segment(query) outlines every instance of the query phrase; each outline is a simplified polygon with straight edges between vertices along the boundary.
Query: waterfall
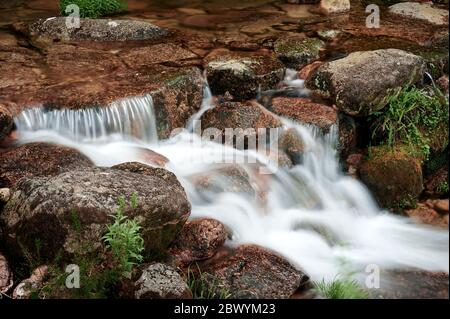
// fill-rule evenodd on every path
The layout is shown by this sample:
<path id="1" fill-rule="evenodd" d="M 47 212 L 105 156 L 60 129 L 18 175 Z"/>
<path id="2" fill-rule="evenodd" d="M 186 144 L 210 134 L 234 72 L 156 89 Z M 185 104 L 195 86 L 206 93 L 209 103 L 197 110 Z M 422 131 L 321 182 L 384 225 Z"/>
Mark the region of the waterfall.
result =
<path id="1" fill-rule="evenodd" d="M 317 129 L 281 119 L 285 129 L 294 128 L 306 146 L 301 164 L 288 168 L 270 169 L 273 174 L 261 175 L 256 166 L 270 166 L 266 156 L 254 150 L 242 150 L 203 140 L 190 130 L 186 130 L 166 140 L 157 141 L 151 98 L 147 96 L 142 98 L 133 98 L 114 103 L 108 107 L 89 110 L 46 110 L 41 108 L 27 110 L 16 119 L 20 142 L 43 141 L 55 142 L 76 148 L 100 166 L 108 166 L 127 161 L 146 162 L 138 153 L 144 147 L 159 153 L 170 159 L 166 168 L 175 173 L 185 189 L 192 205 L 192 218 L 208 217 L 218 219 L 232 230 L 232 237 L 226 244 L 233 246 L 245 243 L 254 243 L 276 251 L 297 267 L 304 270 L 313 280 L 331 280 L 344 271 L 362 275 L 368 265 L 374 264 L 383 269 L 402 268 L 417 268 L 432 271 L 449 271 L 449 235 L 446 231 L 415 224 L 409 219 L 380 210 L 364 184 L 340 172 L 335 148 L 338 138 L 338 128 L 333 126 L 325 136 Z M 245 157 L 256 159 L 251 163 L 232 164 L 248 176 L 249 186 L 253 191 L 233 191 L 232 182 L 222 168 L 230 165 L 219 161 L 232 156 L 237 159 Z M 196 184 L 196 176 L 216 176 L 212 183 L 216 186 L 205 191 Z M 199 119 L 204 111 L 213 107 L 210 95 L 206 94 L 200 112 L 191 119 Z"/>
<path id="2" fill-rule="evenodd" d="M 30 132 L 42 130 L 47 130 L 59 133 L 60 135 L 77 142 L 106 142 L 119 135 L 121 139 L 135 139 L 150 143 L 157 141 L 157 135 L 155 117 L 153 107 L 153 101 L 150 95 L 128 98 L 116 101 L 105 107 L 101 107 L 78 109 L 49 109 L 42 107 L 28 108 L 15 119 L 15 123 L 19 132 Z"/>

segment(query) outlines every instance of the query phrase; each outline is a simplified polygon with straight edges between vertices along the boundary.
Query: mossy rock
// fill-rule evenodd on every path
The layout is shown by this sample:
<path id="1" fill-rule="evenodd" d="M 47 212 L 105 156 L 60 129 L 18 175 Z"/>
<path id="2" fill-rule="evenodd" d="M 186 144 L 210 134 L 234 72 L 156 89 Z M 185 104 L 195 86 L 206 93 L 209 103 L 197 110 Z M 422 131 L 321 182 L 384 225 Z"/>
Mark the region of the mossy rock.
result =
<path id="1" fill-rule="evenodd" d="M 277 40 L 274 47 L 275 52 L 277 56 L 287 67 L 295 69 L 300 69 L 310 63 L 320 58 L 320 50 L 325 46 L 325 42 L 317 38 L 282 38 Z"/>
<path id="2" fill-rule="evenodd" d="M 386 208 L 408 207 L 413 206 L 415 201 L 423 190 L 423 183 L 421 159 L 413 156 L 408 148 L 401 146 L 396 146 L 393 148 L 382 146 L 378 146 L 369 148 L 369 155 L 366 161 L 362 165 L 360 171 L 360 176 L 362 180 L 371 191 L 380 205 Z"/>

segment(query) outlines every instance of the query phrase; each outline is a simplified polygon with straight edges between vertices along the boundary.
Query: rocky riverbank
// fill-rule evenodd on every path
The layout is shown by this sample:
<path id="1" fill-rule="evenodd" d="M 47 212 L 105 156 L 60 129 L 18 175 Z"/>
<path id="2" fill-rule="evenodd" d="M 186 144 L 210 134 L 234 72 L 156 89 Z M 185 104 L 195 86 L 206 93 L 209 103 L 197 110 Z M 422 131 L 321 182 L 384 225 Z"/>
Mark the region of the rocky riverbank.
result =
<path id="1" fill-rule="evenodd" d="M 36 1 L 6 5 L 0 0 L 0 202 L 0 293 L 16 298 L 314 298 L 331 297 L 316 287 L 307 271 L 280 251 L 250 243 L 233 245 L 233 230 L 225 223 L 212 218 L 192 218 L 192 202 L 186 185 L 193 185 L 201 198 L 219 198 L 222 193 L 240 194 L 270 216 L 270 197 L 268 176 L 230 164 L 208 173 L 195 171 L 187 177 L 175 176 L 170 158 L 145 148 L 134 150 L 146 164 L 127 162 L 109 167 L 96 167 L 94 161 L 74 147 L 41 142 L 25 143 L 18 136 L 16 119 L 25 111 L 38 107 L 44 110 L 100 110 L 126 98 L 150 96 L 153 104 L 157 138 L 165 141 L 174 129 L 187 127 L 193 115 L 201 111 L 206 82 L 214 96 L 215 107 L 201 113 L 202 129 L 214 128 L 223 134 L 227 128 L 246 130 L 281 128 L 288 122 L 315 128 L 321 138 L 336 129 L 339 135 L 336 147 L 338 160 L 347 175 L 362 182 L 370 191 L 381 208 L 430 229 L 448 229 L 449 200 L 448 175 L 448 4 L 408 2 L 387 5 L 380 0 L 381 24 L 380 28 L 366 28 L 365 1 L 228 1 L 162 4 L 129 1 L 128 12 L 102 19 L 82 19 L 79 30 L 67 29 L 64 17 L 58 17 L 57 1 Z M 408 269 L 385 270 L 403 283 L 362 296 L 377 298 L 448 298 L 448 273 L 433 270 Z M 278 140 L 277 158 L 286 172 L 304 164 L 310 142 L 292 128 L 284 131 Z M 69 263 L 77 264 L 84 282 L 81 289 L 70 289 L 60 284 Z M 329 242 L 337 241 L 319 226 L 311 225 L 311 229 Z M 308 209 L 322 209 L 324 204 L 313 198 Z M 302 181 L 292 187 L 307 195 Z M 137 129 L 130 128 L 131 135 L 137 136 Z M 298 223 L 292 229 L 307 227 Z M 417 284 L 418 288 L 412 293 L 410 287 Z"/>

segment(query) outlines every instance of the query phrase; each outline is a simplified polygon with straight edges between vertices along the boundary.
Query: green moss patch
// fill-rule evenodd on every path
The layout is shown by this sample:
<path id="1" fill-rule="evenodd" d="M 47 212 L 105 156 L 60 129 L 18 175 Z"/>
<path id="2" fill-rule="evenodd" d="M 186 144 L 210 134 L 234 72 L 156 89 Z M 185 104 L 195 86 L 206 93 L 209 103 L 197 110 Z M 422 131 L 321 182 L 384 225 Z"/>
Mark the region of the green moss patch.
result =
<path id="1" fill-rule="evenodd" d="M 60 0 L 60 10 L 63 15 L 68 15 L 72 12 L 66 12 L 66 7 L 72 4 L 78 6 L 80 10 L 79 13 L 81 18 L 97 18 L 114 14 L 121 12 L 127 9 L 127 4 L 122 0 Z"/>

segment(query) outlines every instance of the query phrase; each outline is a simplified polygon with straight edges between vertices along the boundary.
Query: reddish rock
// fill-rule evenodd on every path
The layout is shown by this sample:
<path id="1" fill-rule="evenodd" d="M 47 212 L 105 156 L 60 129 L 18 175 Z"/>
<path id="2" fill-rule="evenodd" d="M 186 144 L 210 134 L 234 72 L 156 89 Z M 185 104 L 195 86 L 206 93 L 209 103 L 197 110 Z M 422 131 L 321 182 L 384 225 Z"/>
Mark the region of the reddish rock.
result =
<path id="1" fill-rule="evenodd" d="M 301 138 L 294 128 L 290 128 L 282 133 L 278 141 L 278 147 L 288 155 L 293 164 L 297 164 L 301 163 L 301 158 L 304 151 L 304 146 L 303 142 Z"/>
<path id="2" fill-rule="evenodd" d="M 178 65 L 187 60 L 192 60 L 198 58 L 198 56 L 192 52 L 177 45 L 170 43 L 164 43 L 160 44 L 156 44 L 151 46 L 133 48 L 125 50 L 119 53 L 119 55 L 128 66 L 132 68 L 138 68 L 142 66 L 153 64 L 165 63 L 166 65 L 170 64 L 171 66 Z"/>
<path id="3" fill-rule="evenodd" d="M 0 105 L 0 140 L 1 140 L 7 136 L 11 130 L 13 126 L 13 119 L 11 113 L 7 110 L 5 106 Z"/>
<path id="4" fill-rule="evenodd" d="M 352 154 L 347 157 L 346 162 L 348 169 L 348 174 L 352 176 L 357 177 L 359 172 L 359 170 L 362 164 L 364 159 L 364 155 L 359 153 L 354 153 L 356 154 Z"/>
<path id="5" fill-rule="evenodd" d="M 448 95 L 449 93 L 449 77 L 446 75 L 445 75 L 441 77 L 436 81 L 438 85 L 443 91 L 444 92 Z"/>
<path id="6" fill-rule="evenodd" d="M 334 109 L 328 106 L 312 102 L 312 100 L 305 98 L 295 98 L 277 97 L 272 100 L 272 104 L 270 110 L 274 113 L 281 116 L 289 118 L 302 124 L 313 125 L 319 128 L 325 133 L 329 131 L 332 125 L 334 125 L 338 123 L 337 113 Z"/>
<path id="7" fill-rule="evenodd" d="M 435 210 L 431 208 L 427 205 L 420 202 L 417 207 L 413 209 L 405 210 L 405 214 L 415 220 L 419 223 L 442 227 L 448 227 L 448 211 L 447 213 L 447 217 L 441 215 Z"/>
<path id="8" fill-rule="evenodd" d="M 3 294 L 7 293 L 9 289 L 13 286 L 13 276 L 6 259 L 2 254 L 0 251 L 0 295 Z"/>
<path id="9" fill-rule="evenodd" d="M 244 133 L 246 133 L 247 138 L 244 142 L 244 146 L 248 148 L 247 140 L 251 138 L 255 142 L 257 139 L 258 129 L 265 129 L 281 127 L 282 126 L 281 122 L 263 107 L 254 101 L 238 102 L 225 102 L 227 101 L 221 103 L 216 107 L 208 111 L 202 116 L 201 121 L 203 132 L 204 135 L 207 128 L 207 134 L 216 132 L 217 134 L 221 133 L 224 138 L 226 129 L 232 129 L 239 133 L 239 140 L 244 137 Z M 231 145 L 232 141 L 225 141 Z M 220 141 L 220 137 L 216 140 Z"/>
<path id="10" fill-rule="evenodd" d="M 402 207 L 410 205 L 419 196 L 423 189 L 423 185 L 421 162 L 416 158 L 412 157 L 405 151 L 399 148 L 393 150 L 383 147 L 371 147 L 369 157 L 362 165 L 360 171 L 361 180 L 368 186 L 381 206 L 386 207 Z"/>
<path id="11" fill-rule="evenodd" d="M 234 98 L 240 100 L 254 98 L 259 90 L 267 90 L 275 87 L 282 79 L 284 71 L 283 65 L 277 60 L 275 56 L 267 52 L 251 52 L 237 51 L 235 52 L 223 49 L 212 51 L 204 60 L 204 64 L 207 74 L 207 78 L 213 94 L 220 95 L 228 91 Z"/>
<path id="12" fill-rule="evenodd" d="M 205 265 L 203 271 L 209 274 L 206 278 L 211 283 L 215 282 L 217 286 L 212 289 L 223 289 L 228 290 L 232 298 L 255 298 L 259 299 L 286 298 L 291 297 L 307 277 L 304 273 L 296 269 L 288 262 L 281 257 L 261 247 L 253 245 L 243 245 L 230 252 L 216 259 Z"/>
<path id="13" fill-rule="evenodd" d="M 319 67 L 325 62 L 322 61 L 315 61 L 303 67 L 298 73 L 298 78 L 301 79 L 305 80 Z"/>
<path id="14" fill-rule="evenodd" d="M 211 258 L 224 243 L 227 237 L 227 232 L 222 223 L 212 219 L 199 219 L 201 220 L 188 221 L 183 227 L 183 228 L 169 248 L 169 252 L 172 256 L 177 266 L 182 267 L 189 265 L 193 262 L 206 259 Z"/>
<path id="15" fill-rule="evenodd" d="M 449 199 L 436 199 L 434 200 L 430 199 L 425 202 L 425 203 L 427 206 L 435 210 L 440 214 L 446 215 L 444 214 L 449 214 Z"/>
<path id="16" fill-rule="evenodd" d="M 55 176 L 73 169 L 84 167 L 90 167 L 94 165 L 88 158 L 74 149 L 57 145 L 45 143 L 31 143 L 0 153 L 0 187 L 9 187 L 13 186 L 23 177 Z"/>

